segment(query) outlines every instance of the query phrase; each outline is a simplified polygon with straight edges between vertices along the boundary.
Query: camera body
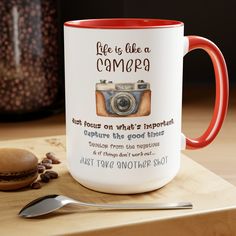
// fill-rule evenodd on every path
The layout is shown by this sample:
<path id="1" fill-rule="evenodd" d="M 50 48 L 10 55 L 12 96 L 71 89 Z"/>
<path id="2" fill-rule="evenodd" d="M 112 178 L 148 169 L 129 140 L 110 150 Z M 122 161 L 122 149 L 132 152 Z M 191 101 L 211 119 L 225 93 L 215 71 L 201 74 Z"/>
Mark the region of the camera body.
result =
<path id="1" fill-rule="evenodd" d="M 112 81 L 106 82 L 106 80 L 102 80 L 96 84 L 96 112 L 98 116 L 117 117 L 133 117 L 146 116 L 150 115 L 151 109 L 151 95 L 150 84 L 141 80 L 136 83 L 113 83 Z"/>

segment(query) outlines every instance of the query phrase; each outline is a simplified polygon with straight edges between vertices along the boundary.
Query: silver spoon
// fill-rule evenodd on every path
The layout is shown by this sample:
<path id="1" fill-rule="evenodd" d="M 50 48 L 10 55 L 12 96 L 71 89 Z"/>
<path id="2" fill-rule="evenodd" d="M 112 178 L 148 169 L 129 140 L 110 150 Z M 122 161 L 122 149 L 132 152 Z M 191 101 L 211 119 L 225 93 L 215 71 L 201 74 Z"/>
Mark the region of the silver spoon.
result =
<path id="1" fill-rule="evenodd" d="M 122 204 L 117 203 L 111 204 L 105 203 L 103 204 L 97 203 L 81 202 L 65 196 L 59 195 L 47 195 L 42 197 L 41 197 L 34 200 L 29 203 L 24 207 L 23 207 L 19 213 L 19 216 L 29 218 L 31 218 L 48 214 L 57 210 L 68 204 L 76 204 L 80 206 L 89 207 L 94 207 L 104 209 L 127 210 L 125 209 L 132 210 L 143 210 L 154 209 L 158 210 L 179 209 L 190 209 L 194 206 L 189 202 L 164 203 L 138 203 L 132 204 L 134 203 Z"/>

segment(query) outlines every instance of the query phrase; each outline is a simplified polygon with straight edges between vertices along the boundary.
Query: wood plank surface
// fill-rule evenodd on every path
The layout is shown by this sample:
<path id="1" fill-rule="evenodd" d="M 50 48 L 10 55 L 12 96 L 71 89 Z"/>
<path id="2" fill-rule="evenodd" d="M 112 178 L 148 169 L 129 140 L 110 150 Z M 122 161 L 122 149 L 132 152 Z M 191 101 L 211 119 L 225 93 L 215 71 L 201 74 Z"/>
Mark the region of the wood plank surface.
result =
<path id="1" fill-rule="evenodd" d="M 41 189 L 37 190 L 31 190 L 27 189 L 10 192 L 0 192 L 0 207 L 1 211 L 0 220 L 0 235 L 20 235 L 29 233 L 31 235 L 114 235 L 178 235 L 184 236 L 215 235 L 225 235 L 230 236 L 236 234 L 236 188 L 232 185 L 200 165 L 183 155 L 182 158 L 181 169 L 177 177 L 168 185 L 158 190 L 143 194 L 131 195 L 116 195 L 100 193 L 90 190 L 82 186 L 71 177 L 66 167 L 65 136 L 57 136 L 53 137 L 49 137 L 21 140 L 1 141 L 0 147 L 16 147 L 25 148 L 33 152 L 41 159 L 47 151 L 53 151 L 63 162 L 59 165 L 55 165 L 54 168 L 60 175 L 59 179 L 54 180 L 47 184 Z M 63 194 L 81 200 L 96 202 L 107 202 L 111 203 L 120 202 L 124 203 L 135 202 L 150 202 L 190 201 L 194 204 L 194 208 L 190 210 L 152 211 L 105 211 L 90 209 L 80 210 L 68 207 L 50 216 L 41 217 L 36 219 L 24 219 L 17 216 L 20 208 L 30 201 L 45 194 Z"/>

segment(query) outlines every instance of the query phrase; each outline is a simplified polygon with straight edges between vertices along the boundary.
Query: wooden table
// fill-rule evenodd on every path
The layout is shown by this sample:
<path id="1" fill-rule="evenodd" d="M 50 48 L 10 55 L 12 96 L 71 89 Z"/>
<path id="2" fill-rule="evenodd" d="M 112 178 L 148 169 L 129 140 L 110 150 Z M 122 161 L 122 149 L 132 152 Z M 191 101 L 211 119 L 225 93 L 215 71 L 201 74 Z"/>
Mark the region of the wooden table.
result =
<path id="1" fill-rule="evenodd" d="M 183 155 L 181 159 L 181 168 L 177 176 L 166 186 L 158 190 L 142 194 L 128 195 L 117 195 L 100 193 L 87 189 L 74 180 L 69 173 L 66 167 L 65 136 L 58 136 L 54 137 L 49 137 L 19 140 L 4 141 L 0 143 L 0 147 L 16 147 L 25 148 L 33 152 L 41 159 L 48 150 L 53 151 L 62 163 L 58 165 L 54 165 L 53 169 L 59 173 L 59 178 L 52 180 L 40 189 L 34 190 L 27 188 L 22 190 L 10 192 L 0 192 L 0 207 L 1 211 L 0 220 L 0 235 L 24 235 L 28 233 L 35 236 L 50 235 L 118 236 L 122 235 L 137 236 L 149 235 L 151 236 L 160 235 L 171 236 L 175 235 L 188 236 L 205 236 L 218 235 L 235 236 L 236 232 L 236 187 L 232 185 L 200 165 Z M 60 210 L 49 215 L 31 219 L 22 218 L 17 215 L 20 209 L 26 204 L 36 198 L 49 194 L 60 194 L 72 197 L 79 200 L 98 203 L 144 203 L 187 201 L 191 201 L 194 209 L 170 210 L 157 211 L 159 210 L 126 211 L 98 210 L 89 208 L 77 209 L 68 206 Z"/>

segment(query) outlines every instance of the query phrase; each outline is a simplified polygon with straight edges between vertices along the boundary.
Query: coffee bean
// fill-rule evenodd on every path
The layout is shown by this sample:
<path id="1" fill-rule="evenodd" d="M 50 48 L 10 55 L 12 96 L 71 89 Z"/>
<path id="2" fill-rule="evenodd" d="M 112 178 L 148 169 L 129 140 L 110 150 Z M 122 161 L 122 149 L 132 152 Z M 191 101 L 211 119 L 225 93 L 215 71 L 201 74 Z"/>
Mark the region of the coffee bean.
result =
<path id="1" fill-rule="evenodd" d="M 41 187 L 40 181 L 39 183 L 38 181 L 33 183 L 32 182 L 31 187 L 33 189 L 40 189 Z"/>
<path id="2" fill-rule="evenodd" d="M 46 169 L 52 169 L 52 165 L 49 163 L 42 163 L 43 167 L 44 165 Z"/>
<path id="3" fill-rule="evenodd" d="M 47 170 L 44 174 L 51 179 L 50 172 L 49 174 Z"/>
<path id="4" fill-rule="evenodd" d="M 55 153 L 51 152 L 47 152 L 49 153 L 46 153 L 46 157 L 49 159 L 55 159 Z"/>
<path id="5" fill-rule="evenodd" d="M 50 180 L 50 176 L 48 174 L 44 174 L 44 173 L 40 175 L 41 181 L 45 183 L 48 183 Z"/>
<path id="6" fill-rule="evenodd" d="M 0 111 L 8 113 L 22 113 L 38 111 L 53 105 L 58 98 L 61 84 L 59 73 L 59 46 L 58 42 L 59 36 L 59 31 L 57 15 L 57 0 L 52 0 L 48 1 L 42 0 L 37 1 L 27 0 L 9 0 L 5 1 L 0 1 L 0 71 Z"/>
<path id="7" fill-rule="evenodd" d="M 48 159 L 49 158 L 44 158 L 42 161 L 42 163 L 47 163 L 52 164 L 52 160 Z"/>
<path id="8" fill-rule="evenodd" d="M 44 173 L 49 175 L 51 179 L 55 179 L 58 178 L 58 173 L 54 171 L 47 171 Z"/>
<path id="9" fill-rule="evenodd" d="M 46 157 L 51 160 L 52 160 L 52 164 L 60 164 L 61 163 L 59 159 L 57 158 L 53 152 L 48 152 L 47 154 L 46 152 Z"/>
<path id="10" fill-rule="evenodd" d="M 57 159 L 53 159 L 55 160 L 52 160 L 52 164 L 60 164 L 61 162 L 61 161 Z"/>
<path id="11" fill-rule="evenodd" d="M 44 165 L 40 164 L 39 163 L 37 169 L 38 167 L 38 173 L 43 173 L 45 171 L 46 167 Z"/>

